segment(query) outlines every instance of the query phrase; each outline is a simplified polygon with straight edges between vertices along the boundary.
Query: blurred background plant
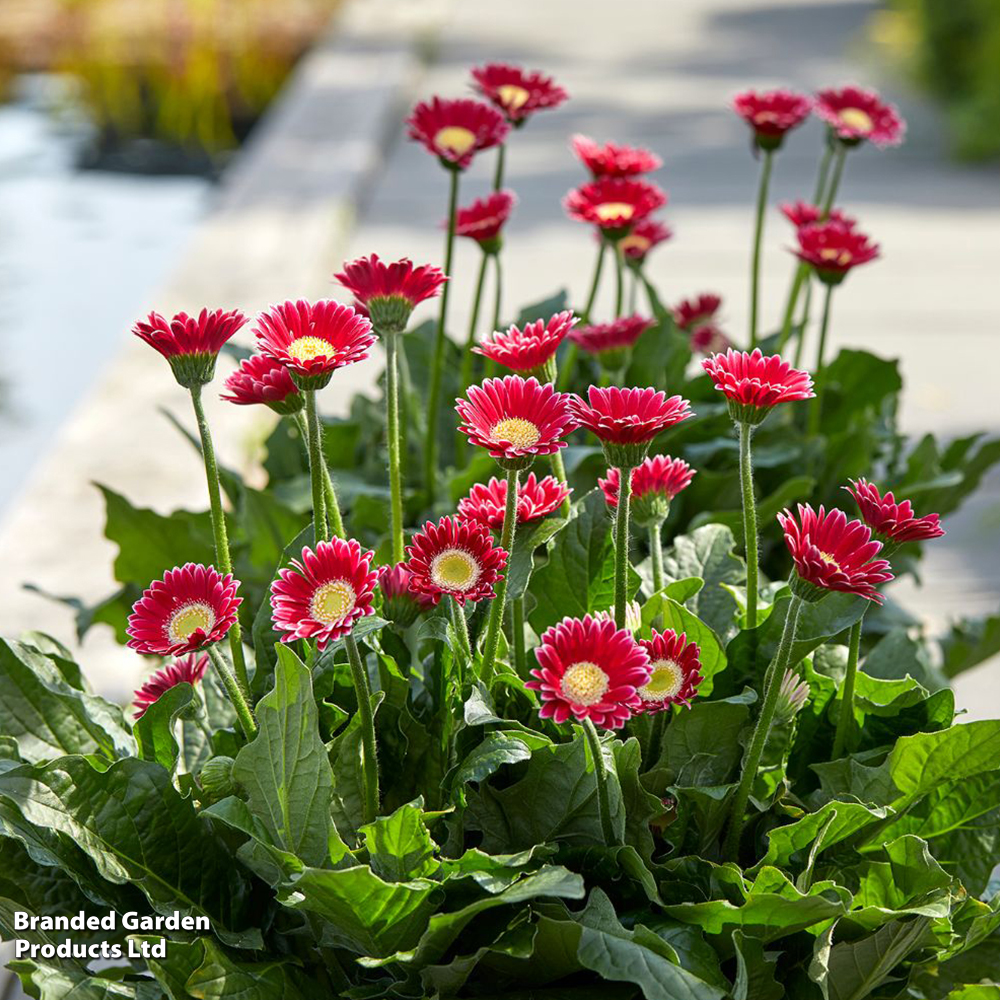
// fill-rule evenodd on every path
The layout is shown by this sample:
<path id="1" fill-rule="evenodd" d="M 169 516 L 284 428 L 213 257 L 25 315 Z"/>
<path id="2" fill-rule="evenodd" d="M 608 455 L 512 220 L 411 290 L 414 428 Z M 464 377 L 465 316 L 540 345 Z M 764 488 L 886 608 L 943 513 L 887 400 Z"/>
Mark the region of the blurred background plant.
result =
<path id="1" fill-rule="evenodd" d="M 1000 157 L 1000 2 L 996 0 L 891 0 L 889 7 L 874 17 L 872 38 L 929 93 L 943 104 L 949 120 L 956 156 L 968 160 L 984 160 Z"/>
<path id="2" fill-rule="evenodd" d="M 60 101 L 81 108 L 93 126 L 93 137 L 81 154 L 87 165 L 130 170 L 177 171 L 217 168 L 240 143 L 278 91 L 295 61 L 316 39 L 340 0 L 158 0 L 4 0 L 0 32 L 0 97 L 11 92 L 19 75 L 29 73 L 59 74 L 67 79 Z"/>

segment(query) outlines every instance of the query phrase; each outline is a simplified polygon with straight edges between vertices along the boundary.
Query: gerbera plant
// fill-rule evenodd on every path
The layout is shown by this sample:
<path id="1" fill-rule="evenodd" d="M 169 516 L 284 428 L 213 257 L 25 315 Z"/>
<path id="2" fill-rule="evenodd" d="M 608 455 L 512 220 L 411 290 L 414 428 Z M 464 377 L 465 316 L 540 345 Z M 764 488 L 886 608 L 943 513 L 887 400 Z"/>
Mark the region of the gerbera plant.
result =
<path id="1" fill-rule="evenodd" d="M 513 324 L 485 305 L 484 275 L 514 231 L 503 157 L 525 123 L 568 99 L 547 74 L 492 62 L 472 72 L 478 100 L 437 97 L 414 108 L 408 133 L 447 170 L 450 198 L 442 259 L 414 264 L 392 246 L 341 265 L 342 301 L 282 301 L 263 311 L 242 338 L 243 312 L 210 309 L 140 321 L 134 332 L 163 356 L 192 400 L 208 486 L 207 510 L 140 509 L 103 487 L 117 591 L 99 604 L 68 597 L 81 635 L 93 623 L 116 635 L 143 678 L 125 710 L 90 692 L 70 648 L 38 631 L 0 642 L 0 934 L 41 950 L 11 963 L 31 997 L 136 1000 L 509 997 L 860 1000 L 977 1000 L 995 995 L 1000 906 L 994 871 L 1000 856 L 1000 721 L 956 719 L 950 679 L 996 652 L 997 617 L 916 629 L 890 585 L 915 571 L 926 546 L 1000 455 L 997 441 L 977 434 L 947 444 L 902 433 L 897 365 L 857 346 L 828 358 L 831 290 L 879 252 L 837 196 L 845 161 L 902 138 L 900 115 L 875 94 L 852 87 L 805 95 L 745 92 L 735 102 L 760 161 L 750 292 L 732 310 L 763 306 L 759 252 L 773 157 L 784 142 L 808 151 L 807 111 L 821 118 L 817 184 L 781 207 L 796 231 L 796 269 L 778 335 L 763 337 L 756 321 L 730 344 L 719 295 L 663 286 L 643 261 L 672 235 L 658 213 L 667 195 L 649 180 L 661 150 L 573 139 L 586 181 L 565 200 L 583 248 L 599 248 L 592 284 L 511 311 Z M 149 937 L 91 925 L 67 957 L 43 927 L 12 932 L 11 922 L 79 913 L 180 920 L 183 930 L 159 929 L 167 954 L 139 956 Z M 221 419 L 253 423 L 252 451 L 217 456 L 201 396 L 218 371 Z M 814 290 L 826 290 L 816 366 L 800 364 Z M 477 242 L 481 268 L 455 287 L 454 236 Z M 448 289 L 472 302 L 469 331 L 448 330 Z M 616 293 L 597 303 L 602 263 L 613 251 L 619 269 Z M 132 948 L 129 964 L 89 964 L 93 949 Z M 486 194 L 459 207 L 459 177 L 472 171 Z M 386 367 L 343 372 L 380 343 Z M 537 254 L 535 279 L 559 263 Z M 861 519 L 837 508 L 848 490 Z M 719 287 L 707 271 L 692 288 Z M 413 321 L 432 299 L 436 317 Z"/>

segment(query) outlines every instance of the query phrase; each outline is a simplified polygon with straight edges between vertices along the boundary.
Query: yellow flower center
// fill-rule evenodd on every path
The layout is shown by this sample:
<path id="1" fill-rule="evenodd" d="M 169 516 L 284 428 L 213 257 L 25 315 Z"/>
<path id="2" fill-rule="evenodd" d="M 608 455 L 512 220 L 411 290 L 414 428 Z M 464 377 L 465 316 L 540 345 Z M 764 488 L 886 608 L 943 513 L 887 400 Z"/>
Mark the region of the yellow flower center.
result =
<path id="1" fill-rule="evenodd" d="M 471 588 L 477 581 L 481 573 L 481 567 L 467 550 L 452 548 L 441 552 L 431 561 L 430 574 L 435 584 L 442 588 L 464 592 Z"/>
<path id="2" fill-rule="evenodd" d="M 506 84 L 499 87 L 497 93 L 503 105 L 510 110 L 517 111 L 526 104 L 530 97 L 530 92 L 522 87 L 512 84 Z"/>
<path id="3" fill-rule="evenodd" d="M 305 336 L 294 339 L 288 346 L 287 351 L 292 358 L 301 361 L 308 361 L 323 356 L 330 356 L 332 352 L 332 345 L 326 340 L 320 337 L 312 336 Z"/>
<path id="4" fill-rule="evenodd" d="M 593 705 L 601 701 L 609 686 L 610 680 L 605 671 L 591 661 L 580 661 L 571 665 L 564 674 L 561 683 L 561 693 L 572 703 L 584 706 Z"/>
<path id="5" fill-rule="evenodd" d="M 829 554 L 823 551 L 819 551 L 819 556 L 822 561 L 828 565 L 832 566 L 837 569 L 840 569 L 839 564 L 836 559 Z"/>
<path id="6" fill-rule="evenodd" d="M 820 252 L 820 257 L 825 261 L 838 264 L 840 266 L 846 266 L 851 263 L 853 256 L 849 250 L 845 249 L 828 248 L 823 248 Z"/>
<path id="7" fill-rule="evenodd" d="M 183 642 L 199 629 L 208 634 L 215 622 L 215 613 L 209 605 L 203 602 L 192 602 L 181 607 L 174 611 L 169 620 L 167 628 L 167 633 L 171 643 Z"/>
<path id="8" fill-rule="evenodd" d="M 497 423 L 492 429 L 491 436 L 496 439 L 506 441 L 518 448 L 527 448 L 535 444 L 541 436 L 539 428 L 529 420 L 522 418 L 507 418 Z"/>
<path id="9" fill-rule="evenodd" d="M 647 252 L 651 246 L 651 239 L 632 233 L 620 241 L 620 245 L 623 252 L 630 250 L 637 250 L 641 253 Z"/>
<path id="10" fill-rule="evenodd" d="M 651 663 L 651 678 L 647 683 L 638 689 L 641 698 L 646 701 L 662 702 L 675 697 L 679 692 L 682 686 L 684 678 L 683 672 L 679 664 L 675 661 L 667 659 L 661 659 Z"/>
<path id="11" fill-rule="evenodd" d="M 622 202 L 607 202 L 596 206 L 595 213 L 600 221 L 606 221 L 617 219 L 630 220 L 634 214 L 634 206 L 628 203 Z"/>
<path id="12" fill-rule="evenodd" d="M 866 112 L 859 108 L 850 107 L 844 109 L 839 112 L 839 119 L 846 126 L 857 131 L 867 134 L 872 130 L 874 123 L 870 115 Z"/>
<path id="13" fill-rule="evenodd" d="M 476 143 L 476 135 L 470 130 L 460 126 L 448 126 L 438 131 L 434 138 L 434 144 L 440 148 L 449 150 L 460 156 L 470 151 Z"/>
<path id="14" fill-rule="evenodd" d="M 326 625 L 331 625 L 341 622 L 354 607 L 357 595 L 354 590 L 346 580 L 341 579 L 328 582 L 317 588 L 313 595 L 310 606 L 310 614 L 316 620 Z"/>

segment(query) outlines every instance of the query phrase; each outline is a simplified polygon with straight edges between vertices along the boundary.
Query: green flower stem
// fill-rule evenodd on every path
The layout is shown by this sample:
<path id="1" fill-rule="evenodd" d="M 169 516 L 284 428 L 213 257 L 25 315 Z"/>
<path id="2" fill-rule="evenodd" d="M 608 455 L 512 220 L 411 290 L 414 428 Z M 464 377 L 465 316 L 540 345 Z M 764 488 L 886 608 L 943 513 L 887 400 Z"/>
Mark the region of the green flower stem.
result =
<path id="1" fill-rule="evenodd" d="M 745 823 L 745 812 L 773 721 L 780 693 L 780 682 L 791 656 L 796 627 L 802 603 L 801 598 L 793 595 L 789 604 L 784 627 L 778 649 L 765 674 L 763 701 L 750 743 L 743 760 L 741 778 L 733 801 L 723 855 L 726 860 L 737 861 L 741 838 Z"/>
<path id="2" fill-rule="evenodd" d="M 476 356 L 472 350 L 476 343 L 475 338 L 479 319 L 482 297 L 490 254 L 483 253 L 478 273 L 466 344 L 466 348 L 462 363 L 461 376 L 461 386 L 463 390 L 471 384 L 474 374 Z M 459 435 L 464 439 L 465 435 Z"/>
<path id="3" fill-rule="evenodd" d="M 224 657 L 214 643 L 205 648 L 220 677 L 232 704 L 236 712 L 238 721 L 248 741 L 253 739 L 257 734 L 258 728 L 247 699 L 234 674 L 230 669 Z"/>
<path id="4" fill-rule="evenodd" d="M 320 463 L 323 477 L 323 486 L 325 506 L 327 511 L 335 511 L 339 522 L 339 506 L 334 485 L 327 465 L 325 461 Z M 306 419 L 301 411 L 293 416 L 299 431 L 308 462 L 309 456 L 309 433 Z M 341 532 L 338 537 L 345 537 L 341 522 Z"/>
<path id="5" fill-rule="evenodd" d="M 740 473 L 747 572 L 747 603 L 746 616 L 748 629 L 757 628 L 758 581 L 758 530 L 752 466 L 751 439 L 754 427 L 746 423 L 739 423 Z"/>
<path id="6" fill-rule="evenodd" d="M 304 394 L 306 403 L 305 408 L 308 431 L 309 460 L 313 507 L 314 535 L 315 544 L 328 539 L 328 528 L 326 512 L 326 497 L 322 474 L 323 461 L 318 414 L 316 404 L 316 392 L 307 390 Z"/>
<path id="7" fill-rule="evenodd" d="M 493 183 L 493 191 L 500 191 L 503 185 L 505 169 L 506 147 L 506 143 L 501 143 L 498 148 Z"/>
<path id="8" fill-rule="evenodd" d="M 624 253 L 620 239 L 614 243 L 613 250 L 615 258 L 616 274 L 616 286 L 615 309 L 614 314 L 616 319 L 622 316 L 624 301 Z"/>
<path id="9" fill-rule="evenodd" d="M 827 141 L 824 147 L 824 152 L 820 160 L 817 176 L 816 184 L 812 201 L 812 205 L 819 205 L 826 189 L 827 182 L 831 161 L 834 154 L 834 147 Z"/>
<path id="10" fill-rule="evenodd" d="M 398 352 L 398 343 L 399 333 L 389 333 L 385 339 L 387 358 L 386 380 L 387 392 L 387 423 L 389 470 L 391 505 L 392 557 L 394 564 L 404 560 L 404 538 L 401 459 Z"/>
<path id="11" fill-rule="evenodd" d="M 842 691 L 842 699 L 831 760 L 836 760 L 843 756 L 846 746 L 848 736 L 853 724 L 854 693 L 859 657 L 863 617 L 852 626 L 849 637 L 849 649 L 846 673 Z"/>
<path id="12" fill-rule="evenodd" d="M 500 252 L 493 255 L 494 260 L 495 290 L 493 318 L 492 330 L 496 330 L 500 329 L 501 321 L 500 319 L 502 307 L 502 267 L 500 257 Z"/>
<path id="13" fill-rule="evenodd" d="M 610 847 L 615 845 L 616 841 L 610 815 L 610 801 L 607 783 L 607 776 L 601 744 L 597 731 L 591 719 L 587 716 L 582 722 L 582 728 L 594 766 L 597 789 L 597 801 L 600 824 L 606 845 Z"/>
<path id="14" fill-rule="evenodd" d="M 661 755 L 666 726 L 666 722 L 670 715 L 670 711 L 659 711 L 653 717 L 649 746 L 648 768 L 656 767 Z"/>
<path id="15" fill-rule="evenodd" d="M 590 289 L 585 307 L 582 313 L 578 314 L 583 323 L 589 323 L 599 288 L 605 254 L 608 243 L 602 239 L 599 248 Z M 557 388 L 561 391 L 567 391 L 571 383 L 578 357 L 578 348 L 575 342 L 571 342 L 568 347 L 560 374 L 557 383 Z"/>
<path id="16" fill-rule="evenodd" d="M 452 625 L 459 643 L 461 655 L 471 664 L 473 655 L 467 621 L 463 609 L 453 597 L 450 602 Z"/>
<path id="17" fill-rule="evenodd" d="M 815 281 L 807 275 L 809 279 L 806 288 L 806 292 L 803 304 L 803 308 L 798 325 L 799 329 L 799 335 L 797 340 L 794 363 L 795 368 L 801 368 L 802 361 L 806 339 L 806 330 L 811 312 L 811 303 Z"/>
<path id="18" fill-rule="evenodd" d="M 189 388 L 198 427 L 209 496 L 217 569 L 224 574 L 231 574 L 233 571 L 224 511 L 222 505 L 219 471 L 212 438 L 202 402 L 202 386 L 196 385 Z M 229 643 L 234 665 L 235 678 L 245 699 L 249 700 L 249 682 L 242 642 L 241 628 L 237 617 L 229 632 Z"/>
<path id="19" fill-rule="evenodd" d="M 829 215 L 834 203 L 841 182 L 847 154 L 847 147 L 842 144 L 838 144 L 833 167 L 833 173 L 822 204 L 822 218 L 826 219 Z"/>
<path id="20" fill-rule="evenodd" d="M 517 675 L 523 679 L 527 678 L 527 666 L 525 640 L 525 600 L 522 595 L 511 602 L 511 610 L 513 641 L 514 664 Z"/>
<path id="21" fill-rule="evenodd" d="M 363 752 L 362 771 L 364 790 L 364 806 L 363 819 L 365 823 L 371 823 L 377 817 L 379 805 L 379 786 L 377 752 L 374 719 L 371 702 L 371 692 L 366 668 L 362 659 L 360 651 L 352 634 L 348 634 L 344 640 L 358 703 Z"/>
<path id="22" fill-rule="evenodd" d="M 759 286 L 760 280 L 760 259 L 765 216 L 774 157 L 774 150 L 764 150 L 759 183 L 755 217 L 755 224 L 751 271 L 749 343 L 751 351 L 758 345 Z"/>
<path id="23" fill-rule="evenodd" d="M 568 485 L 568 479 L 561 451 L 557 451 L 550 456 L 550 461 L 555 478 L 563 485 Z M 560 516 L 568 518 L 571 511 L 571 507 L 569 495 L 567 495 L 560 508 Z"/>
<path id="24" fill-rule="evenodd" d="M 621 629 L 625 627 L 627 602 L 627 581 L 629 566 L 629 534 L 631 483 L 631 468 L 619 468 L 619 488 L 615 527 L 615 598 L 614 613 L 616 628 Z"/>
<path id="25" fill-rule="evenodd" d="M 664 576 L 663 555 L 660 523 L 649 524 L 649 544 L 651 553 L 653 574 L 653 584 L 654 592 L 659 593 L 664 588 Z"/>
<path id="26" fill-rule="evenodd" d="M 447 313 L 451 280 L 442 286 L 439 316 L 434 345 L 427 409 L 427 427 L 425 449 L 424 483 L 428 496 L 428 506 L 433 507 L 437 488 L 437 426 L 440 407 L 445 349 Z M 459 183 L 459 170 L 449 170 L 450 185 L 449 192 L 448 222 L 445 249 L 444 273 L 451 278 L 454 245 L 455 225 Z"/>
<path id="27" fill-rule="evenodd" d="M 628 309 L 630 314 L 635 314 L 637 309 L 638 291 L 641 279 L 640 278 L 639 265 L 635 265 L 630 268 L 632 277 L 629 292 L 629 302 Z"/>
<path id="28" fill-rule="evenodd" d="M 512 560 L 517 514 L 518 485 L 519 473 L 517 469 L 507 471 L 507 491 L 505 513 L 500 542 L 500 547 L 507 552 L 507 566 L 505 574 L 497 581 L 494 598 L 491 603 L 486 635 L 482 678 L 488 685 L 492 679 L 495 666 L 500 631 L 504 615 L 507 586 L 507 578 Z"/>
<path id="29" fill-rule="evenodd" d="M 824 369 L 824 357 L 826 341 L 830 318 L 832 295 L 834 286 L 829 284 L 825 286 L 824 300 L 816 364 L 814 371 L 814 380 L 816 388 L 816 398 L 811 402 L 808 423 L 808 433 L 813 436 L 819 430 L 825 386 Z"/>

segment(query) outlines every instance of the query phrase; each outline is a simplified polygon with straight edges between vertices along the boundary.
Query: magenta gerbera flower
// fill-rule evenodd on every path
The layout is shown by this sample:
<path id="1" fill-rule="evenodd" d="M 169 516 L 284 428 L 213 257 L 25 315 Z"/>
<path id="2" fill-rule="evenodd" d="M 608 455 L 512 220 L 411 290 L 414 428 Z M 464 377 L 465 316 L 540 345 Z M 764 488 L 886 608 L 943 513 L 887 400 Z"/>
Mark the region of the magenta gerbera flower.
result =
<path id="1" fill-rule="evenodd" d="M 151 346 L 167 359 L 178 383 L 187 388 L 208 384 L 214 377 L 216 359 L 223 346 L 247 321 L 245 316 L 237 310 L 226 311 L 219 309 L 212 311 L 203 308 L 196 318 L 182 312 L 177 314 L 169 321 L 159 313 L 151 312 L 146 319 L 135 322 L 132 332 Z"/>
<path id="2" fill-rule="evenodd" d="M 589 403 L 575 395 L 570 398 L 569 409 L 579 425 L 588 429 L 601 439 L 606 459 L 615 468 L 634 468 L 645 458 L 651 441 L 662 431 L 692 416 L 689 402 L 678 395 L 668 398 L 664 392 L 648 388 L 591 387 L 587 390 Z"/>
<path id="3" fill-rule="evenodd" d="M 836 221 L 827 221 L 801 227 L 796 231 L 799 247 L 795 252 L 799 258 L 812 266 L 820 280 L 827 284 L 838 285 L 852 268 L 869 262 L 879 257 L 879 246 L 871 242 L 868 236 L 855 228 Z"/>
<path id="4" fill-rule="evenodd" d="M 495 597 L 494 587 L 507 563 L 508 553 L 494 544 L 491 534 L 484 525 L 454 517 L 444 517 L 436 525 L 428 521 L 422 531 L 414 535 L 408 548 L 406 568 L 410 573 L 410 588 L 415 594 L 424 595 L 435 605 L 444 596 L 450 596 L 461 604 Z"/>
<path id="5" fill-rule="evenodd" d="M 654 184 L 645 181 L 622 177 L 603 177 L 570 191 L 564 199 L 564 207 L 571 218 L 598 226 L 602 233 L 610 239 L 617 240 L 627 235 L 635 224 L 666 204 L 667 198 L 664 192 Z"/>
<path id="6" fill-rule="evenodd" d="M 513 191 L 501 190 L 482 198 L 477 199 L 468 206 L 458 208 L 455 219 L 455 235 L 475 240 L 486 253 L 496 253 L 501 249 L 502 241 L 501 230 L 506 223 L 517 200 Z"/>
<path id="7" fill-rule="evenodd" d="M 897 502 L 892 491 L 887 491 L 883 496 L 875 485 L 862 478 L 858 480 L 850 480 L 850 487 L 844 487 L 854 498 L 858 505 L 864 523 L 870 527 L 876 537 L 886 545 L 894 546 L 905 542 L 930 540 L 946 534 L 939 524 L 940 514 L 934 513 L 920 517 L 915 516 L 910 500 L 905 500 Z"/>
<path id="8" fill-rule="evenodd" d="M 175 660 L 170 664 L 152 674 L 134 694 L 135 720 L 141 718 L 147 709 L 168 690 L 181 683 L 196 684 L 202 680 L 209 661 L 208 654 L 192 653 Z"/>
<path id="9" fill-rule="evenodd" d="M 516 375 L 509 375 L 503 378 L 487 379 L 479 386 L 471 386 L 467 391 L 467 397 L 456 400 L 456 408 L 462 420 L 459 429 L 473 444 L 487 449 L 503 468 L 527 469 L 536 456 L 552 454 L 566 446 L 565 437 L 575 426 L 569 407 L 569 397 L 533 377 L 526 379 Z"/>
<path id="10" fill-rule="evenodd" d="M 211 566 L 188 563 L 166 572 L 162 580 L 154 581 L 134 605 L 127 624 L 128 646 L 142 653 L 165 656 L 178 656 L 197 651 L 224 638 L 237 619 L 237 610 L 243 599 L 235 595 L 239 585 L 230 574 L 222 575 Z"/>
<path id="11" fill-rule="evenodd" d="M 798 504 L 798 521 L 787 509 L 777 516 L 785 535 L 785 541 L 794 562 L 796 575 L 792 582 L 793 591 L 806 600 L 815 601 L 831 590 L 855 594 L 878 603 L 883 602 L 875 587 L 894 578 L 887 560 L 873 558 L 882 550 L 882 544 L 872 538 L 871 529 L 859 520 L 849 521 L 842 510 L 832 509 L 828 513 L 822 505 L 817 512 L 811 506 Z"/>
<path id="12" fill-rule="evenodd" d="M 653 714 L 667 710 L 674 704 L 690 708 L 690 702 L 704 678 L 701 673 L 700 648 L 695 642 L 688 642 L 685 633 L 678 634 L 671 628 L 660 633 L 653 629 L 651 640 L 640 639 L 639 644 L 646 650 L 650 660 L 651 677 L 649 681 L 638 689 L 641 700 L 640 712 Z"/>
<path id="13" fill-rule="evenodd" d="M 323 650 L 330 642 L 349 634 L 357 620 L 373 613 L 373 597 L 378 575 L 371 567 L 372 552 L 363 550 L 357 541 L 336 538 L 329 541 L 320 541 L 314 550 L 307 547 L 302 550 L 301 560 L 292 560 L 292 568 L 281 568 L 271 587 L 272 620 L 275 630 L 282 633 L 282 641 L 286 643 L 298 639 L 314 639 L 318 649 Z"/>
<path id="14" fill-rule="evenodd" d="M 221 395 L 222 399 L 238 405 L 264 404 L 281 415 L 293 414 L 302 409 L 304 401 L 285 366 L 265 354 L 257 354 L 243 360 L 236 371 L 226 379 L 225 388 L 230 391 Z"/>
<path id="15" fill-rule="evenodd" d="M 728 398 L 730 415 L 736 422 L 755 425 L 760 423 L 778 403 L 814 398 L 812 379 L 808 373 L 796 369 L 778 355 L 764 356 L 758 347 L 751 353 L 737 351 L 730 348 L 726 353 L 715 355 L 702 361 L 702 366 L 709 375 L 717 389 Z"/>
<path id="16" fill-rule="evenodd" d="M 553 476 L 547 476 L 539 480 L 532 471 L 519 486 L 517 508 L 517 524 L 523 524 L 538 520 L 552 513 L 560 507 L 572 491 Z M 473 486 L 468 496 L 458 502 L 458 516 L 466 520 L 482 524 L 497 532 L 502 531 L 507 495 L 507 481 L 493 476 L 487 484 L 478 483 Z"/>
<path id="17" fill-rule="evenodd" d="M 313 303 L 299 299 L 274 306 L 259 316 L 254 331 L 261 351 L 285 366 L 300 389 L 316 390 L 325 386 L 337 368 L 366 359 L 369 349 L 376 339 L 369 319 L 352 308 L 328 299 Z"/>
<path id="18" fill-rule="evenodd" d="M 733 102 L 733 109 L 753 128 L 756 144 L 764 150 L 774 150 L 780 147 L 787 132 L 803 123 L 808 116 L 813 104 L 809 97 L 784 89 L 763 92 L 749 90 L 736 96 Z"/>
<path id="19" fill-rule="evenodd" d="M 568 93 L 561 87 L 556 85 L 552 78 L 536 71 L 527 71 L 520 67 L 502 63 L 492 63 L 471 70 L 475 88 L 487 99 L 501 110 L 511 124 L 519 126 L 536 111 L 555 108 L 568 99 Z"/>
<path id="20" fill-rule="evenodd" d="M 411 574 L 404 561 L 391 566 L 383 566 L 378 569 L 378 585 L 383 597 L 382 615 L 399 628 L 407 628 L 415 622 L 420 613 L 433 607 L 435 602 L 425 594 L 416 592 L 410 589 Z"/>
<path id="21" fill-rule="evenodd" d="M 723 331 L 711 322 L 694 327 L 691 331 L 689 341 L 692 352 L 708 355 L 725 351 L 731 348 L 733 344 Z"/>
<path id="22" fill-rule="evenodd" d="M 353 294 L 357 303 L 368 313 L 376 329 L 382 333 L 397 333 L 403 331 L 415 306 L 424 301 L 437 296 L 448 279 L 439 268 L 429 265 L 414 266 L 408 258 L 387 264 L 375 254 L 344 264 L 342 271 L 334 275 L 335 279 Z"/>
<path id="23" fill-rule="evenodd" d="M 650 681 L 649 655 L 627 629 L 617 629 L 613 621 L 587 616 L 581 619 L 566 618 L 545 632 L 535 653 L 539 666 L 530 672 L 533 678 L 525 686 L 539 692 L 542 702 L 539 715 L 561 724 L 571 718 L 579 720 L 589 718 L 598 728 L 619 729 L 642 706 L 638 689 Z"/>
<path id="24" fill-rule="evenodd" d="M 631 177 L 655 171 L 662 166 L 662 159 L 647 149 L 612 143 L 599 144 L 587 137 L 579 134 L 572 137 L 571 146 L 573 151 L 595 179 L 606 177 Z"/>
<path id="25" fill-rule="evenodd" d="M 822 207 L 799 200 L 793 203 L 785 203 L 780 206 L 781 213 L 797 228 L 827 220 L 840 223 L 848 228 L 856 226 L 857 220 L 847 215 L 837 208 L 832 208 L 824 220 Z"/>
<path id="26" fill-rule="evenodd" d="M 906 125 L 895 106 L 882 100 L 876 92 L 855 86 L 846 86 L 839 89 L 824 89 L 817 94 L 815 104 L 816 114 L 829 125 L 840 141 L 848 145 L 855 145 L 866 140 L 879 147 L 898 146 L 904 138 Z"/>
<path id="27" fill-rule="evenodd" d="M 547 321 L 540 319 L 520 327 L 513 325 L 506 331 L 497 331 L 487 336 L 473 351 L 484 356 L 513 371 L 551 381 L 554 376 L 554 369 L 550 364 L 563 340 L 578 322 L 578 318 L 570 311 L 563 311 L 554 315 Z"/>
<path id="28" fill-rule="evenodd" d="M 449 169 L 464 170 L 470 165 L 476 153 L 502 143 L 509 132 L 509 127 L 502 115 L 489 105 L 472 99 L 447 100 L 435 97 L 429 102 L 418 102 L 407 121 L 409 138 L 421 143 Z"/>
<path id="29" fill-rule="evenodd" d="M 650 251 L 658 245 L 671 239 L 674 235 L 672 229 L 664 223 L 652 218 L 645 218 L 634 225 L 628 234 L 621 240 L 619 245 L 629 263 L 637 265 L 642 264 Z"/>
<path id="30" fill-rule="evenodd" d="M 684 460 L 664 455 L 648 456 L 643 462 L 631 470 L 631 498 L 633 519 L 641 526 L 662 524 L 668 515 L 670 503 L 675 496 L 689 486 L 696 472 Z M 613 510 L 617 508 L 620 483 L 620 474 L 617 468 L 612 467 L 607 470 L 606 478 L 599 478 L 598 482 L 604 494 L 608 506 Z"/>
<path id="31" fill-rule="evenodd" d="M 624 367 L 628 360 L 629 353 L 644 332 L 656 324 L 653 320 L 635 314 L 605 323 L 577 327 L 569 333 L 569 338 L 589 353 L 596 355 L 601 364 L 608 369 L 616 371 Z"/>
<path id="32" fill-rule="evenodd" d="M 722 300 L 720 296 L 712 293 L 703 293 L 694 298 L 681 301 L 673 310 L 674 320 L 679 329 L 687 331 L 692 329 L 696 326 L 712 322 L 721 306 Z"/>

